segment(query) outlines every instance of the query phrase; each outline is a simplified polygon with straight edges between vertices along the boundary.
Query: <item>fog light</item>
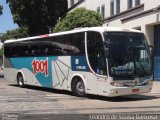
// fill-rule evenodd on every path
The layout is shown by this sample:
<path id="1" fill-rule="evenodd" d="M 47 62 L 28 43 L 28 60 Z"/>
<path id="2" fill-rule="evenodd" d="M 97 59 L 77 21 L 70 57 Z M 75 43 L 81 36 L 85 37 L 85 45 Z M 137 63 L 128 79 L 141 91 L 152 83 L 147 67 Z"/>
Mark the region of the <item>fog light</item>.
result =
<path id="1" fill-rule="evenodd" d="M 125 85 L 123 83 L 111 82 L 110 84 L 115 87 L 123 87 Z"/>
<path id="2" fill-rule="evenodd" d="M 120 92 L 112 90 L 109 92 L 112 94 L 118 94 Z"/>

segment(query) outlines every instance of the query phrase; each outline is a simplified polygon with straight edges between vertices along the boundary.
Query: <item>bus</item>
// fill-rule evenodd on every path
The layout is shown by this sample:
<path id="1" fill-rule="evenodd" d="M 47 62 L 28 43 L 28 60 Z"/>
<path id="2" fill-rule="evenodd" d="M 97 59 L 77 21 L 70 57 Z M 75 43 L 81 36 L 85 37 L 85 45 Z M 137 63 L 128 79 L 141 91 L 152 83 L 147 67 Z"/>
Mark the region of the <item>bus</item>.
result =
<path id="1" fill-rule="evenodd" d="M 14 40 L 7 40 L 4 44 L 4 75 L 6 79 L 15 82 L 17 82 L 20 87 L 24 87 L 24 85 L 41 86 L 39 87 L 51 88 L 61 90 L 65 90 L 73 92 L 77 96 L 84 96 L 87 94 L 91 94 L 112 97 L 136 94 L 146 93 L 151 91 L 153 82 L 152 67 L 151 51 L 144 34 L 140 31 L 132 29 L 128 29 L 112 27 L 90 27 L 86 28 L 82 28 L 64 32 L 43 35 L 32 37 L 25 38 Z"/>

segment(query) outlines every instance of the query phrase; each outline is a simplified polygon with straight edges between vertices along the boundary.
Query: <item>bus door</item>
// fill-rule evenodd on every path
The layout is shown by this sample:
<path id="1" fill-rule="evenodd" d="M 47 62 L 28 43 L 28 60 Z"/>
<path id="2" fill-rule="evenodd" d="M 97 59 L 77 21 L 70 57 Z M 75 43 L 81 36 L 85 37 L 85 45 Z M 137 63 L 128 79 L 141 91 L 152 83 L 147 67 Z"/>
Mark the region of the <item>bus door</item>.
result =
<path id="1" fill-rule="evenodd" d="M 88 32 L 87 41 L 88 58 L 89 60 L 90 66 L 92 70 L 95 74 L 96 78 L 96 82 L 97 90 L 98 94 L 105 94 L 104 90 L 105 92 L 107 85 L 107 71 L 106 58 L 104 53 L 104 49 L 102 37 L 100 33 L 96 32 Z"/>

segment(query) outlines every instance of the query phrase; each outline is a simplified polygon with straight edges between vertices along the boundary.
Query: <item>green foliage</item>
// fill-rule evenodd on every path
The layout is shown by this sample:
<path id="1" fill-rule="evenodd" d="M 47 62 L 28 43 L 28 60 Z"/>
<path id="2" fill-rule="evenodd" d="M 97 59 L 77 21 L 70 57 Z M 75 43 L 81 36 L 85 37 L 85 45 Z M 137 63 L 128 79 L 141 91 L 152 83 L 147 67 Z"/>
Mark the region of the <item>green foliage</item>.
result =
<path id="1" fill-rule="evenodd" d="M 3 45 L 0 49 L 0 59 L 2 55 L 3 57 Z M 0 60 L 0 64 L 1 66 L 1 62 Z"/>
<path id="2" fill-rule="evenodd" d="M 88 27 L 101 26 L 103 23 L 102 18 L 100 14 L 94 11 L 88 10 L 84 8 L 78 8 L 72 12 L 68 13 L 66 17 L 61 21 L 59 21 L 54 29 L 54 32 L 58 32 L 65 31 L 80 27 Z"/>
<path id="3" fill-rule="evenodd" d="M 7 31 L 7 33 L 6 33 L 1 36 L 0 37 L 1 42 L 4 42 L 5 40 L 12 39 L 23 38 L 28 36 L 28 32 L 27 28 L 18 28 L 20 29 L 16 29 Z"/>
<path id="4" fill-rule="evenodd" d="M 3 6 L 0 5 L 0 15 L 2 15 Z"/>
<path id="5" fill-rule="evenodd" d="M 65 13 L 68 8 L 68 4 L 67 0 L 6 0 L 10 7 L 14 22 L 18 24 L 19 27 L 27 27 L 30 36 L 49 33 L 49 29 L 53 27 L 57 22 L 58 17 Z"/>

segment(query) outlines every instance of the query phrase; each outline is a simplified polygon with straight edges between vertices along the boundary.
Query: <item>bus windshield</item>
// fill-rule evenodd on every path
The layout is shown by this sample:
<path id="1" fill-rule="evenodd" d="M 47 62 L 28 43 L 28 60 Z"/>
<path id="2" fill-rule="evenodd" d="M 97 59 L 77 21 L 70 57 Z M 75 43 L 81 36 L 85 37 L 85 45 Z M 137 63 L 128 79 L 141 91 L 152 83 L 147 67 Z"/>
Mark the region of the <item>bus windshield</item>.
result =
<path id="1" fill-rule="evenodd" d="M 109 51 L 108 59 L 109 71 L 110 76 L 115 77 L 131 77 L 133 78 L 142 76 L 141 77 L 152 75 L 151 74 L 151 60 L 149 48 L 146 40 L 144 34 L 140 33 L 136 33 L 120 32 L 106 32 L 104 33 L 105 39 L 105 41 L 107 44 L 106 48 L 107 47 Z"/>

